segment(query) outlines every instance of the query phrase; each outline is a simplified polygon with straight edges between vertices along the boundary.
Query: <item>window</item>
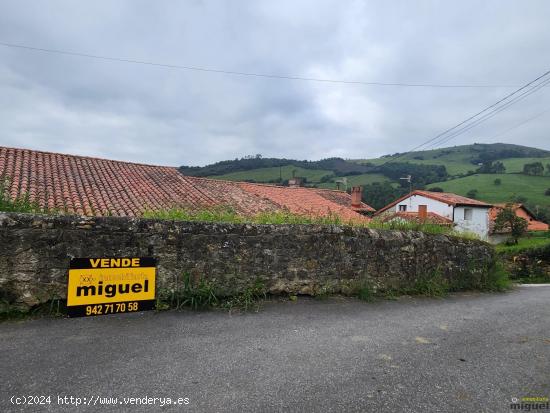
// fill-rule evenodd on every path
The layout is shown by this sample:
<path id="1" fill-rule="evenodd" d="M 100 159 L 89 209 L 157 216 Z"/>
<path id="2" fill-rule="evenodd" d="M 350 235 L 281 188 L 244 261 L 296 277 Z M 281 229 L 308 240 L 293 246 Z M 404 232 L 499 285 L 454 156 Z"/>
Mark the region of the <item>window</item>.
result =
<path id="1" fill-rule="evenodd" d="M 399 205 L 399 211 L 402 212 L 406 211 L 407 209 L 407 205 L 403 204 Z"/>
<path id="2" fill-rule="evenodd" d="M 465 208 L 464 211 L 464 220 L 472 220 L 473 210 L 470 208 Z"/>

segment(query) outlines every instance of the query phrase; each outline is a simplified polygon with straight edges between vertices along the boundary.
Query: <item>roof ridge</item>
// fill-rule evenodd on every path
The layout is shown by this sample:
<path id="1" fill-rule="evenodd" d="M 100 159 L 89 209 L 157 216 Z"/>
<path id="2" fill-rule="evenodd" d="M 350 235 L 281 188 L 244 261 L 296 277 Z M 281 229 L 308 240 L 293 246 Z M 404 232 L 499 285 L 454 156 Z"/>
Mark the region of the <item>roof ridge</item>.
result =
<path id="1" fill-rule="evenodd" d="M 5 146 L 0 146 L 0 149 L 14 150 L 19 151 L 27 151 L 37 153 L 47 154 L 52 155 L 57 155 L 75 158 L 87 159 L 96 160 L 119 163 L 137 165 L 142 166 L 167 168 L 178 169 L 178 167 L 174 166 L 159 165 L 128 161 L 112 159 L 105 158 L 93 156 L 83 155 L 78 155 L 66 153 L 49 151 L 39 150 L 34 149 L 13 147 Z"/>

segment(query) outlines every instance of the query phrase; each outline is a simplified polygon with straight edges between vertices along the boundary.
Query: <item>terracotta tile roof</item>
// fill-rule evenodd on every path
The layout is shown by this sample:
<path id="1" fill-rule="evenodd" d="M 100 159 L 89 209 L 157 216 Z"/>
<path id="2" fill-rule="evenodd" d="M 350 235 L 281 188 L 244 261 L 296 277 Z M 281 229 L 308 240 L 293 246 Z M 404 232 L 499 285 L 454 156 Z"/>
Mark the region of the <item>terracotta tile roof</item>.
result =
<path id="1" fill-rule="evenodd" d="M 490 221 L 491 231 L 494 232 L 494 224 L 498 213 L 508 205 L 510 205 L 516 214 L 522 218 L 526 219 L 528 222 L 528 231 L 545 231 L 549 230 L 549 225 L 541 221 L 537 220 L 531 211 L 521 203 L 517 203 L 509 204 L 502 203 L 500 204 L 496 204 L 490 209 L 489 213 L 489 217 Z M 511 231 L 509 229 L 498 232 L 506 233 Z"/>
<path id="2" fill-rule="evenodd" d="M 242 215 L 254 215 L 260 212 L 283 210 L 305 214 L 325 215 L 330 212 L 340 215 L 342 219 L 367 219 L 351 209 L 351 196 L 344 192 L 316 189 L 279 187 L 184 176 L 174 167 L 157 166 L 31 150 L 0 147 L 0 177 L 6 180 L 8 193 L 12 199 L 28 194 L 30 200 L 36 202 L 42 207 L 83 215 L 139 216 L 146 210 L 159 210 L 177 207 L 192 209 L 206 208 L 218 205 L 229 205 Z M 364 203 L 361 209 L 373 209 Z"/>
<path id="3" fill-rule="evenodd" d="M 393 213 L 387 213 L 382 216 L 382 221 L 385 222 L 389 221 L 393 219 L 398 218 L 408 221 L 421 222 L 418 212 L 408 212 L 401 211 Z M 453 226 L 453 221 L 434 212 L 429 211 L 431 212 L 427 212 L 427 217 L 425 221 L 427 223 L 449 226 Z"/>
<path id="4" fill-rule="evenodd" d="M 330 190 L 313 188 L 293 187 L 285 187 L 269 185 L 242 183 L 236 183 L 244 190 L 261 198 L 267 199 L 277 204 L 293 213 L 305 215 L 324 216 L 331 214 L 335 214 L 339 216 L 344 220 L 353 220 L 358 218 L 358 216 L 364 217 L 351 208 L 351 196 L 345 192 Z M 374 209 L 363 202 L 361 210 L 370 211 L 374 211 Z"/>
<path id="5" fill-rule="evenodd" d="M 487 207 L 491 207 L 492 205 L 487 203 L 455 194 L 451 193 L 439 192 L 434 192 L 419 190 L 414 191 L 405 195 L 400 198 L 377 211 L 377 215 L 394 206 L 400 202 L 414 195 L 424 196 L 425 197 L 440 201 L 449 205 L 458 206 L 470 206 Z"/>

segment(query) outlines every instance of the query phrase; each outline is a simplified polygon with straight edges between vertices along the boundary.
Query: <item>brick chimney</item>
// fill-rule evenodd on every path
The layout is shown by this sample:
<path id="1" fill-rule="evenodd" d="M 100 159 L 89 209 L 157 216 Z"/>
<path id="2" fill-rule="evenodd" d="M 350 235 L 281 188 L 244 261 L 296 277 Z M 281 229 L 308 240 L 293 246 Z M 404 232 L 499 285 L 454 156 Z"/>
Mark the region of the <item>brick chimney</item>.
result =
<path id="1" fill-rule="evenodd" d="M 351 192 L 351 207 L 354 208 L 361 208 L 362 198 L 362 192 L 363 188 L 360 186 L 353 186 Z"/>
<path id="2" fill-rule="evenodd" d="M 419 205 L 418 208 L 418 215 L 421 221 L 422 220 L 426 220 L 428 215 L 427 210 L 427 205 Z"/>

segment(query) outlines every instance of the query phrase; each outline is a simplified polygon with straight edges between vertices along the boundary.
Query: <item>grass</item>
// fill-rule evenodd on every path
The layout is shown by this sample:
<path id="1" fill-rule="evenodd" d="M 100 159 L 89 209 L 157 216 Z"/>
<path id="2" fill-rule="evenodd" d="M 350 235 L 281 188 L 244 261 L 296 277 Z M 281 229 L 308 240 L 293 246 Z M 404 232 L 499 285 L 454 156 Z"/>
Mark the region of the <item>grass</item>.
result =
<path id="1" fill-rule="evenodd" d="M 461 195 L 466 196 L 471 189 L 478 189 L 478 194 L 477 198 L 484 201 L 496 203 L 504 203 L 510 201 L 511 196 L 516 195 L 520 195 L 527 198 L 529 203 L 544 206 L 550 206 L 550 196 L 545 196 L 543 192 L 550 187 L 550 177 L 546 176 L 528 176 L 520 174 L 475 174 L 475 175 L 443 182 L 433 183 L 428 187 L 439 187 L 448 192 L 452 192 Z M 501 180 L 501 185 L 495 185 L 493 181 L 497 178 Z"/>
<path id="2" fill-rule="evenodd" d="M 0 321 L 8 321 L 6 320 L 14 321 L 32 318 L 51 317 L 59 317 L 66 316 L 67 312 L 66 301 L 58 298 L 53 298 L 49 301 L 34 307 L 29 311 L 23 311 L 17 308 L 14 308 L 11 304 L 4 300 L 0 300 Z"/>
<path id="3" fill-rule="evenodd" d="M 506 169 L 506 173 L 518 173 L 523 171 L 523 166 L 528 163 L 541 162 L 545 166 L 550 163 L 550 157 L 544 157 L 542 158 L 514 158 L 502 159 L 501 161 L 504 165 Z"/>
<path id="4" fill-rule="evenodd" d="M 254 216 L 242 216 L 229 207 L 223 206 L 209 209 L 192 211 L 178 208 L 155 211 L 147 211 L 141 216 L 144 218 L 179 221 L 196 222 L 228 223 L 239 224 L 247 223 L 281 225 L 288 224 L 311 225 L 333 225 L 384 230 L 407 231 L 416 231 L 428 234 L 443 235 L 472 240 L 480 240 L 475 233 L 462 232 L 453 230 L 449 227 L 435 224 L 396 220 L 384 222 L 378 219 L 373 219 L 369 222 L 363 221 L 344 221 L 338 215 L 330 213 L 324 216 L 306 215 L 301 215 L 283 211 L 268 212 L 260 213 Z"/>
<path id="5" fill-rule="evenodd" d="M 537 233 L 530 233 L 525 237 L 519 239 L 518 244 L 512 245 L 506 245 L 506 243 L 499 244 L 495 246 L 496 253 L 506 254 L 510 255 L 517 254 L 530 250 L 543 247 L 550 245 L 550 232 L 541 232 Z"/>
<path id="6" fill-rule="evenodd" d="M 245 216 L 238 213 L 232 208 L 225 206 L 221 206 L 208 209 L 196 210 L 195 211 L 177 208 L 167 210 L 151 211 L 145 211 L 142 216 L 144 218 L 181 221 L 198 222 L 232 223 L 239 224 L 245 223 L 266 224 L 304 224 L 327 225 L 349 225 L 354 226 L 358 225 L 365 226 L 358 221 L 344 221 L 338 215 L 330 213 L 324 216 L 306 215 L 295 214 L 284 211 L 265 212 L 252 216 Z"/>
<path id="7" fill-rule="evenodd" d="M 12 199 L 9 195 L 8 187 L 8 183 L 5 179 L 0 182 L 0 211 L 9 212 L 37 213 L 43 211 L 37 203 L 30 201 L 28 194 Z"/>
<path id="8" fill-rule="evenodd" d="M 370 282 L 364 281 L 359 284 L 355 291 L 355 296 L 361 300 L 369 302 L 379 298 L 394 300 L 403 295 L 412 296 L 439 297 L 445 297 L 451 292 L 466 291 L 470 290 L 490 292 L 500 292 L 508 290 L 511 284 L 508 273 L 503 268 L 501 264 L 496 261 L 486 268 L 476 271 L 476 268 L 468 268 L 464 270 L 462 274 L 454 279 L 450 280 L 444 277 L 441 271 L 435 270 L 416 278 L 413 283 L 390 287 L 384 287 L 375 289 Z"/>
<path id="9" fill-rule="evenodd" d="M 441 234 L 458 236 L 462 233 L 455 232 L 449 227 L 434 224 L 401 220 L 395 220 L 384 222 L 378 219 L 373 219 L 366 225 L 372 229 L 392 230 L 405 231 L 418 231 L 430 234 Z"/>
<path id="10" fill-rule="evenodd" d="M 222 175 L 212 176 L 211 178 L 226 180 L 236 181 L 253 180 L 257 182 L 268 182 L 277 180 L 282 176 L 283 181 L 291 178 L 294 171 L 296 177 L 305 177 L 308 182 L 319 182 L 323 176 L 334 174 L 329 170 L 323 170 L 307 169 L 290 165 L 280 167 L 261 168 L 244 171 L 235 172 Z"/>
<path id="11" fill-rule="evenodd" d="M 177 278 L 175 288 L 161 290 L 157 295 L 157 310 L 166 310 L 171 309 L 180 310 L 187 308 L 194 310 L 205 310 L 219 308 L 230 310 L 249 311 L 259 309 L 261 300 L 266 299 L 265 286 L 261 279 L 257 279 L 241 291 L 229 296 L 223 296 L 218 293 L 219 288 L 214 281 L 209 281 L 202 279 L 194 279 L 189 272 L 183 274 L 182 284 L 179 284 Z"/>
<path id="12" fill-rule="evenodd" d="M 391 179 L 381 174 L 373 173 L 365 173 L 367 174 L 353 175 L 345 177 L 347 180 L 347 187 L 350 188 L 353 186 L 365 185 L 374 183 L 379 182 L 391 181 Z M 316 185 L 317 187 L 327 189 L 337 189 L 336 183 L 334 182 L 317 183 Z M 333 180 L 340 180 L 344 177 L 334 177 Z"/>

